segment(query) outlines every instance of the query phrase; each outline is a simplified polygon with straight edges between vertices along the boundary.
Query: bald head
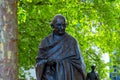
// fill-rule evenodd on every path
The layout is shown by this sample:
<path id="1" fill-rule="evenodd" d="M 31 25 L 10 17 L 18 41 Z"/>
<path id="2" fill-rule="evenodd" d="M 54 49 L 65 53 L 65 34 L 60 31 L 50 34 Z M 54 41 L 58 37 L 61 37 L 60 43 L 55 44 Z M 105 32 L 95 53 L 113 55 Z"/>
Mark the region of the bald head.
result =
<path id="1" fill-rule="evenodd" d="M 53 19 L 51 23 L 51 25 L 53 29 L 54 34 L 58 35 L 62 35 L 65 34 L 66 25 L 66 21 L 65 17 L 59 14 L 57 14 Z"/>
<path id="2" fill-rule="evenodd" d="M 92 71 L 94 71 L 96 67 L 96 65 L 94 63 L 91 67 Z"/>
<path id="3" fill-rule="evenodd" d="M 66 19 L 63 15 L 59 14 L 55 15 L 51 23 L 51 27 L 52 26 L 57 22 L 57 19 L 62 19 L 63 20 L 65 25 L 66 25 Z"/>

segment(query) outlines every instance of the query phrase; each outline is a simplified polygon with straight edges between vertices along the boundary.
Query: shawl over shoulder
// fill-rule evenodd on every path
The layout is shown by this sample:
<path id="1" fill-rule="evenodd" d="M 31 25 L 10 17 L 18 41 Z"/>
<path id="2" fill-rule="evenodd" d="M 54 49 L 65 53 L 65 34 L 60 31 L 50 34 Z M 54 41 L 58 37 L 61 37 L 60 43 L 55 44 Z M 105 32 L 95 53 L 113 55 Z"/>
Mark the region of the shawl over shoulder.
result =
<path id="1" fill-rule="evenodd" d="M 66 33 L 66 34 L 62 36 L 59 40 L 55 40 L 53 34 L 50 35 L 44 39 L 42 41 L 39 47 L 39 50 L 38 55 L 36 59 L 37 61 L 36 68 L 36 72 L 37 80 L 85 80 L 86 75 L 85 70 L 86 72 L 85 67 L 85 65 L 83 60 L 82 55 L 80 52 L 77 42 L 73 37 Z M 47 65 L 47 62 L 50 58 L 52 61 L 52 59 L 56 61 L 55 64 L 56 65 L 51 66 Z"/>

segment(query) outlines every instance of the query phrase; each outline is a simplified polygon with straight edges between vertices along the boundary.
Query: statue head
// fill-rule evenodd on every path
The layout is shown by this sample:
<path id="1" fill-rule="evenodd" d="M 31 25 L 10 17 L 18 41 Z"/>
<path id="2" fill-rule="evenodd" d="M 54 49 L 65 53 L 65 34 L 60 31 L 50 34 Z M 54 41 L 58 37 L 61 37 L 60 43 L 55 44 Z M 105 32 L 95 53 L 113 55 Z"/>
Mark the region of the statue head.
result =
<path id="1" fill-rule="evenodd" d="M 60 14 L 57 14 L 53 19 L 50 25 L 51 25 L 54 30 L 53 32 L 55 33 L 53 34 L 62 35 L 65 33 L 66 25 L 66 21 L 65 17 Z"/>
<path id="2" fill-rule="evenodd" d="M 94 63 L 91 67 L 92 71 L 94 71 L 96 67 L 96 65 Z"/>

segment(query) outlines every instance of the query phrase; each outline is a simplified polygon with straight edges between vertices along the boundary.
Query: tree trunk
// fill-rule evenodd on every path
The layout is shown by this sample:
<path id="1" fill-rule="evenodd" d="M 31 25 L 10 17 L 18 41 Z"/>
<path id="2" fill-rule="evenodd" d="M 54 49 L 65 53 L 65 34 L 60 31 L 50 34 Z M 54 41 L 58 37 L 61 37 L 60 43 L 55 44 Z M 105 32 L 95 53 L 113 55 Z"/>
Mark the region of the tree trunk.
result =
<path id="1" fill-rule="evenodd" d="M 17 64 L 18 60 L 17 61 L 18 57 L 18 53 L 17 42 L 18 36 L 17 38 L 18 33 L 17 28 L 17 0 L 0 0 L 0 80 L 17 80 L 18 68 Z"/>

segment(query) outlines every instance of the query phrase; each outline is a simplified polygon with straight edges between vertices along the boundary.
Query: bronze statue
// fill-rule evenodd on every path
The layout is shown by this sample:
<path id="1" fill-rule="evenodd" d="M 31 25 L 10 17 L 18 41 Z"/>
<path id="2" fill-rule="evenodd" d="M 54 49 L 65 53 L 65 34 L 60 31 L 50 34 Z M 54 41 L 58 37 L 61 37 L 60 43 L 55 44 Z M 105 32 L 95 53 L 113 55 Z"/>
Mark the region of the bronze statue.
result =
<path id="1" fill-rule="evenodd" d="M 53 33 L 48 36 L 42 40 L 41 45 L 40 43 L 38 55 L 36 59 L 36 74 L 37 80 L 85 80 L 86 76 L 85 75 L 85 65 L 83 60 L 82 55 L 79 50 L 79 48 L 76 40 L 71 36 L 67 33 L 65 32 L 66 26 L 66 21 L 65 17 L 59 14 L 54 17 L 52 23 L 51 21 L 51 26 L 53 29 Z"/>
<path id="2" fill-rule="evenodd" d="M 86 80 L 100 80 L 99 77 L 98 73 L 95 72 L 95 69 L 96 67 L 94 63 L 91 67 L 92 71 L 87 74 Z"/>

